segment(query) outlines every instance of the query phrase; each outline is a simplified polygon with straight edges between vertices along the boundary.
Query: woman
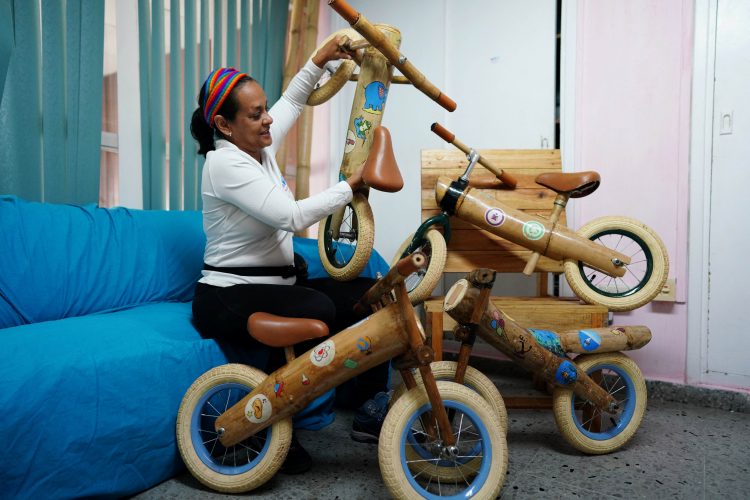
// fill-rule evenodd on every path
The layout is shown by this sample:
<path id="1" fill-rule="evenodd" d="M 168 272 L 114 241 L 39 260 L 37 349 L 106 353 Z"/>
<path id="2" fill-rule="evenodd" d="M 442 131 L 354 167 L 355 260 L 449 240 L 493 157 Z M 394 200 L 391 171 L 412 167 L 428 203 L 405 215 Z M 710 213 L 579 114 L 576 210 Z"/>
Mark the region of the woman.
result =
<path id="1" fill-rule="evenodd" d="M 325 322 L 333 334 L 361 319 L 353 313 L 352 306 L 374 281 L 360 277 L 350 282 L 337 282 L 331 279 L 308 280 L 295 274 L 292 234 L 326 217 L 351 201 L 353 192 L 363 186 L 361 170 L 323 192 L 296 202 L 276 163 L 275 154 L 279 144 L 299 116 L 308 97 L 328 61 L 352 56 L 339 45 L 340 40 L 334 38 L 320 49 L 292 80 L 280 100 L 269 111 L 264 91 L 254 79 L 231 68 L 222 68 L 212 72 L 201 89 L 191 123 L 191 133 L 200 145 L 199 153 L 206 157 L 202 174 L 203 227 L 206 234 L 203 275 L 197 284 L 193 305 L 195 325 L 203 335 L 238 345 L 259 345 L 247 332 L 247 320 L 252 313 L 261 311 L 287 317 L 315 318 Z M 359 377 L 357 395 L 361 403 L 387 387 L 388 365 L 384 364 Z M 294 437 L 282 472 L 303 473 L 311 467 L 311 458 Z"/>

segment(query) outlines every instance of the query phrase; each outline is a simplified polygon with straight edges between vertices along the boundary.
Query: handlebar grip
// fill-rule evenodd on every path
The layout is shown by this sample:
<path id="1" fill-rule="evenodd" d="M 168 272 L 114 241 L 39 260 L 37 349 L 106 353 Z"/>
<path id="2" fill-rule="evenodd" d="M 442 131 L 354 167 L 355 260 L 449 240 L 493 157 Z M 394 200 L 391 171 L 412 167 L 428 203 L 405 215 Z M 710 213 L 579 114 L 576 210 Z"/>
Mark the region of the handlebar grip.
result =
<path id="1" fill-rule="evenodd" d="M 441 93 L 436 102 L 445 109 L 450 112 L 454 112 L 457 107 L 456 102 L 446 95 Z"/>
<path id="2" fill-rule="evenodd" d="M 449 143 L 453 143 L 455 139 L 455 135 L 438 123 L 434 122 L 431 126 L 431 131 L 433 132 L 445 141 Z"/>
<path id="3" fill-rule="evenodd" d="M 503 171 L 500 176 L 498 176 L 499 179 L 510 188 L 515 188 L 517 184 L 517 181 L 514 176 L 511 175 L 504 171 Z"/>
<path id="4" fill-rule="evenodd" d="M 360 13 L 356 10 L 344 0 L 329 0 L 328 5 L 332 8 L 343 18 L 347 21 L 350 25 L 356 23 L 360 16 Z"/>

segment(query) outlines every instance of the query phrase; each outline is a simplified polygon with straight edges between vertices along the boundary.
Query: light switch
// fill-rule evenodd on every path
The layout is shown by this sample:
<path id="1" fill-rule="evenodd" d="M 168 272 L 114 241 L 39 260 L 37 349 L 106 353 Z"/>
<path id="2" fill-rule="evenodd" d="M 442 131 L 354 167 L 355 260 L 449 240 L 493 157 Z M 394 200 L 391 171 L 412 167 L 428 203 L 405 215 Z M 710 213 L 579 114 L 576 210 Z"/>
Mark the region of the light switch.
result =
<path id="1" fill-rule="evenodd" d="M 720 112 L 720 124 L 719 135 L 728 135 L 733 133 L 733 110 L 728 112 Z"/>

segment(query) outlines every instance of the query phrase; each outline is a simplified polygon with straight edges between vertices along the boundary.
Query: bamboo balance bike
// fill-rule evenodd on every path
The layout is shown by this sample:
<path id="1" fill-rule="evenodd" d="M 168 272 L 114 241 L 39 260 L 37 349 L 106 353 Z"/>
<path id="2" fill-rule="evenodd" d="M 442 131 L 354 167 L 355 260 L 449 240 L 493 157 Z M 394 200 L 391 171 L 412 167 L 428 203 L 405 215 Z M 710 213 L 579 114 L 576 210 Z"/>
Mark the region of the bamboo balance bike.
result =
<path id="1" fill-rule="evenodd" d="M 430 295 L 445 265 L 446 241 L 450 236 L 450 216 L 455 216 L 489 232 L 534 251 L 523 272 L 528 275 L 534 272 L 540 255 L 563 261 L 566 279 L 578 297 L 588 303 L 603 305 L 613 311 L 628 311 L 646 304 L 659 294 L 667 278 L 669 265 L 666 249 L 658 235 L 646 225 L 627 217 L 611 216 L 594 219 L 575 232 L 557 222 L 569 199 L 587 196 L 596 190 L 601 182 L 598 172 L 558 173 L 540 174 L 535 180 L 539 184 L 557 192 L 553 210 L 549 219 L 524 213 L 481 193 L 478 189 L 515 188 L 516 180 L 457 139 L 454 134 L 435 122 L 431 129 L 436 134 L 465 153 L 469 162 L 465 172 L 455 180 L 442 176 L 438 178 L 435 191 L 441 213 L 425 221 L 396 254 L 398 258 L 418 250 L 426 254 L 429 261 L 427 268 L 407 279 L 407 287 L 413 304 L 422 301 Z M 493 173 L 498 179 L 484 178 L 470 181 L 469 176 L 478 162 Z M 444 237 L 432 226 L 443 226 Z"/>
<path id="2" fill-rule="evenodd" d="M 329 0 L 328 4 L 350 24 L 353 28 L 335 32 L 326 41 L 345 34 L 348 40 L 342 45 L 354 53 L 353 60 L 346 60 L 313 91 L 307 102 L 310 106 L 320 104 L 331 98 L 348 80 L 355 80 L 357 84 L 346 134 L 344 152 L 339 172 L 340 179 L 346 179 L 369 158 L 371 150 L 376 148 L 374 137 L 381 134 L 384 138 L 379 143 L 390 147 L 390 136 L 387 129 L 380 127 L 391 83 L 410 83 L 450 112 L 456 109 L 456 103 L 434 85 L 400 52 L 401 34 L 397 28 L 383 24 L 374 25 L 343 0 Z M 351 280 L 360 274 L 368 262 L 374 242 L 374 220 L 368 200 L 368 189 L 356 193 L 351 203 L 319 223 L 318 248 L 323 266 L 332 278 L 343 281 Z M 364 178 L 368 186 L 387 192 L 397 192 L 404 184 L 399 174 L 399 182 L 387 186 L 377 185 Z M 403 76 L 393 76 L 394 68 L 398 68 Z M 361 68 L 357 74 L 353 73 L 357 64 Z"/>
<path id="3" fill-rule="evenodd" d="M 232 493 L 249 491 L 267 482 L 281 466 L 289 449 L 292 429 L 291 417 L 315 398 L 370 368 L 394 358 L 410 391 L 390 407 L 381 430 L 378 453 L 382 475 L 390 494 L 398 499 L 460 495 L 464 497 L 497 498 L 505 478 L 507 465 L 506 440 L 499 421 L 488 403 L 465 386 L 448 381 L 436 382 L 430 368 L 433 354 L 403 285 L 403 279 L 424 263 L 424 256 L 417 252 L 399 262 L 361 298 L 356 309 L 376 311 L 362 321 L 325 340 L 300 357 L 294 357 L 293 345 L 307 339 L 327 337 L 327 325 L 317 320 L 280 317 L 257 312 L 248 319 L 248 330 L 253 337 L 269 346 L 284 347 L 288 363 L 269 375 L 246 365 L 230 364 L 214 368 L 197 379 L 188 390 L 179 409 L 176 428 L 179 451 L 190 472 L 205 485 L 215 490 Z M 418 389 L 412 370 L 416 367 L 422 382 Z"/>
<path id="4" fill-rule="evenodd" d="M 565 440 L 579 451 L 590 454 L 604 454 L 618 450 L 636 433 L 645 412 L 647 400 L 645 381 L 638 366 L 621 351 L 639 349 L 651 340 L 651 332 L 646 326 L 614 326 L 556 333 L 548 330 L 522 328 L 488 299 L 495 279 L 495 272 L 488 269 L 478 269 L 469 273 L 449 290 L 444 301 L 444 309 L 457 323 L 454 335 L 461 344 L 456 362 L 444 361 L 432 363 L 432 372 L 437 380 L 449 380 L 466 385 L 483 396 L 499 413 L 503 423 L 507 419 L 503 402 L 498 400 L 494 383 L 488 391 L 487 377 L 467 364 L 477 335 L 534 375 L 535 381 L 545 389 L 552 388 L 552 397 L 528 397 L 506 398 L 504 404 L 515 409 L 534 409 L 551 408 L 558 428 Z M 402 387 L 394 395 L 394 401 L 406 390 Z"/>

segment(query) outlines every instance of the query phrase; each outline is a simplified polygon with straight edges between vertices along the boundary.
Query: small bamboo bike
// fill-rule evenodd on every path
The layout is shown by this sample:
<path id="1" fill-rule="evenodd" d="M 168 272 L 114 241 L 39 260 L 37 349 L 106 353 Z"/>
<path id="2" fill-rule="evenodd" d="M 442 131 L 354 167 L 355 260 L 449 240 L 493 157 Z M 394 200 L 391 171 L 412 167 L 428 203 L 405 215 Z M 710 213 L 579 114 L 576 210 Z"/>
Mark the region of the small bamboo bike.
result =
<path id="1" fill-rule="evenodd" d="M 506 441 L 500 422 L 488 403 L 465 386 L 447 381 L 436 382 L 429 365 L 433 358 L 431 347 L 424 344 L 425 335 L 407 295 L 402 279 L 424 264 L 424 256 L 417 252 L 399 262 L 363 296 L 356 307 L 376 310 L 364 320 L 325 340 L 300 357 L 294 357 L 293 345 L 304 340 L 328 336 L 326 324 L 316 320 L 280 317 L 257 312 L 248 319 L 248 330 L 254 338 L 270 346 L 285 348 L 288 363 L 269 375 L 249 366 L 232 364 L 214 368 L 197 379 L 188 390 L 178 412 L 176 429 L 179 451 L 190 472 L 205 485 L 218 491 L 234 493 L 249 491 L 265 483 L 275 474 L 285 459 L 291 440 L 291 416 L 315 398 L 368 369 L 394 358 L 410 391 L 389 408 L 379 439 L 379 461 L 384 481 L 391 495 L 397 498 L 459 496 L 467 498 L 496 498 L 504 481 L 507 465 Z M 416 367 L 423 382 L 419 389 L 411 369 Z"/>
<path id="2" fill-rule="evenodd" d="M 323 79 L 307 100 L 309 105 L 321 104 L 331 98 L 348 80 L 355 80 L 357 84 L 346 134 L 344 152 L 339 174 L 341 179 L 346 179 L 368 158 L 376 143 L 390 146 L 390 136 L 386 128 L 380 127 L 391 83 L 410 83 L 450 112 L 456 109 L 456 103 L 429 81 L 399 50 L 401 39 L 400 31 L 393 26 L 382 24 L 373 25 L 360 13 L 343 0 L 329 0 L 328 4 L 353 27 L 336 32 L 325 40 L 346 35 L 344 46 L 354 54 L 353 60 L 343 61 L 333 73 Z M 372 250 L 374 239 L 374 219 L 368 200 L 368 189 L 355 194 L 351 203 L 319 223 L 318 246 L 320 258 L 328 274 L 335 279 L 344 281 L 352 279 L 359 275 L 366 265 Z M 398 181 L 386 186 L 377 186 L 365 178 L 365 182 L 373 188 L 388 192 L 399 191 L 404 184 L 399 175 Z M 394 68 L 398 68 L 403 76 L 393 76 Z M 353 73 L 357 64 L 361 68 L 357 74 Z M 379 141 L 374 140 L 378 134 L 383 136 Z"/>
<path id="3" fill-rule="evenodd" d="M 528 275 L 533 272 L 541 255 L 563 261 L 566 279 L 577 296 L 588 303 L 600 304 L 613 311 L 628 311 L 646 304 L 659 294 L 667 278 L 669 265 L 666 249 L 658 235 L 647 226 L 633 219 L 620 216 L 609 216 L 592 220 L 575 232 L 557 222 L 569 199 L 584 197 L 594 192 L 600 184 L 600 175 L 594 172 L 540 174 L 536 179 L 537 183 L 558 193 L 549 219 L 530 215 L 503 204 L 491 197 L 483 195 L 481 189 L 513 188 L 517 184 L 515 179 L 457 139 L 454 134 L 435 122 L 432 126 L 433 132 L 465 153 L 469 163 L 464 173 L 454 180 L 444 176 L 438 178 L 434 191 L 442 213 L 423 222 L 414 235 L 406 240 L 397 254 L 397 258 L 418 250 L 428 255 L 428 266 L 406 280 L 412 302 L 419 303 L 429 296 L 444 268 L 446 255 L 446 241 L 450 236 L 450 215 L 534 251 L 523 272 Z M 469 180 L 470 174 L 478 162 L 496 175 L 497 179 Z M 445 237 L 435 228 L 441 226 Z"/>
<path id="4" fill-rule="evenodd" d="M 462 343 L 456 360 L 435 362 L 431 364 L 433 376 L 439 380 L 449 380 L 467 385 L 489 402 L 504 426 L 507 419 L 505 406 L 494 385 L 486 376 L 467 364 L 477 335 L 534 375 L 536 381 L 546 388 L 553 387 L 551 405 L 557 426 L 566 441 L 580 451 L 590 454 L 603 454 L 616 451 L 631 439 L 639 427 L 646 408 L 647 396 L 645 381 L 637 364 L 620 351 L 639 349 L 651 340 L 651 332 L 646 326 L 614 326 L 563 332 L 523 328 L 488 300 L 495 277 L 495 271 L 478 268 L 456 283 L 446 294 L 444 309 L 458 323 L 453 336 Z M 532 405 L 523 402 L 526 398 L 517 398 L 516 408 L 538 408 L 547 404 L 535 397 Z M 401 387 L 394 394 L 393 400 L 397 401 L 407 388 Z"/>

